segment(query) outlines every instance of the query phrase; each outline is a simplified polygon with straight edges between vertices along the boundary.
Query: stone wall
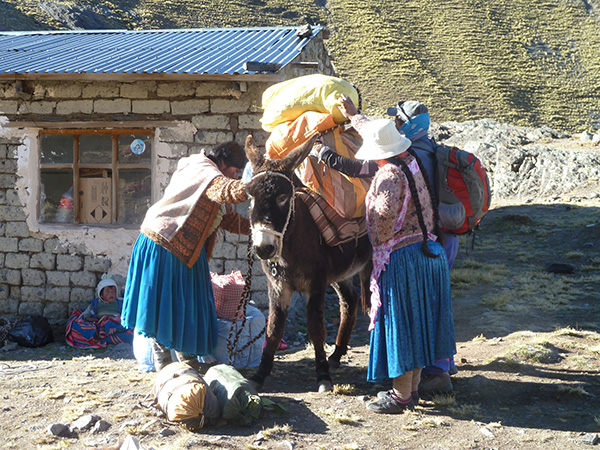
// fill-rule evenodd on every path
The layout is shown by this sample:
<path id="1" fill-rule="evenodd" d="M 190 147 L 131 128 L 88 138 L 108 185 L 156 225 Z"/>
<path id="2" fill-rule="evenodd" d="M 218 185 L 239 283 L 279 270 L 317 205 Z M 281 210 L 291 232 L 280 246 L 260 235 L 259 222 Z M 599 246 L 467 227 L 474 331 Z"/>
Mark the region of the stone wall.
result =
<path id="1" fill-rule="evenodd" d="M 65 226 L 39 223 L 39 131 L 46 128 L 154 127 L 155 131 L 153 146 L 153 202 L 160 198 L 179 159 L 228 140 L 235 140 L 242 145 L 249 133 L 253 134 L 258 144 L 263 146 L 268 135 L 259 127 L 261 96 L 268 83 L 204 82 L 172 82 L 146 81 L 127 83 L 120 82 L 12 81 L 0 83 L 0 115 L 4 116 L 0 130 L 0 315 L 21 315 L 38 314 L 47 317 L 53 324 L 64 325 L 70 312 L 88 304 L 103 273 L 112 273 L 122 291 L 125 285 L 129 257 L 138 232 L 136 227 L 125 228 L 118 226 L 104 228 L 79 225 Z M 223 232 L 219 237 L 210 266 L 213 271 L 226 273 L 238 268 L 246 273 L 247 238 Z M 267 302 L 265 278 L 258 263 L 254 267 L 252 299 L 263 305 Z M 247 205 L 239 205 L 240 212 L 247 209 Z"/>
<path id="2" fill-rule="evenodd" d="M 102 128 L 153 128 L 155 132 L 152 144 L 152 202 L 157 201 L 162 195 L 180 159 L 226 141 L 234 140 L 243 145 L 248 134 L 252 134 L 259 146 L 263 146 L 269 136 L 260 126 L 262 92 L 275 81 L 212 80 L 167 81 L 159 74 L 156 78 L 130 81 L 70 79 L 36 79 L 0 81 L 0 315 L 44 315 L 55 325 L 64 325 L 71 311 L 86 306 L 95 293 L 95 288 L 103 273 L 111 274 L 123 293 L 132 248 L 139 233 L 139 227 L 40 224 L 39 135 L 43 129 Z M 222 274 L 238 269 L 247 274 L 247 237 L 221 232 L 216 243 L 210 265 L 212 271 Z M 293 62 L 281 70 L 281 80 L 313 73 L 336 74 L 320 35 L 311 41 Z M 260 306 L 268 306 L 267 283 L 259 262 L 254 262 L 251 298 Z M 244 214 L 248 203 L 236 206 Z"/>

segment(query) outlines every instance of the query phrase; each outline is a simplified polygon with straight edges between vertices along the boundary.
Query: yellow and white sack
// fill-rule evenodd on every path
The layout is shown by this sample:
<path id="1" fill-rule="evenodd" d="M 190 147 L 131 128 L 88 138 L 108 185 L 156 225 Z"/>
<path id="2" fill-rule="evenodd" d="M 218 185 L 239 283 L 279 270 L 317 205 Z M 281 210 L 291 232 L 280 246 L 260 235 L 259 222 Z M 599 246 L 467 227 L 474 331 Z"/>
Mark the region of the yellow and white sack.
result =
<path id="1" fill-rule="evenodd" d="M 186 363 L 175 362 L 166 366 L 158 373 L 153 391 L 154 397 L 153 405 L 166 415 L 167 420 L 184 426 L 190 429 L 198 429 L 203 427 L 207 420 L 219 419 L 220 415 L 217 398 L 199 373 Z"/>

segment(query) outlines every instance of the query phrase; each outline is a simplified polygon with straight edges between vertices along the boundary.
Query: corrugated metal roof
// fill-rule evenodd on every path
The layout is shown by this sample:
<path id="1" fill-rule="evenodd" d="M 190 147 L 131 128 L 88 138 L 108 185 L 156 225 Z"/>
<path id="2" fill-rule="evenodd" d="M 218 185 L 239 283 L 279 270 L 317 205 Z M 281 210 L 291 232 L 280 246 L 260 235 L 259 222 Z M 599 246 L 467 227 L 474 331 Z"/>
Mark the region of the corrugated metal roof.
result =
<path id="1" fill-rule="evenodd" d="M 292 61 L 304 47 L 323 27 L 312 27 L 312 35 L 300 38 L 297 34 L 303 27 L 276 27 L 152 30 L 131 31 L 127 30 L 100 30 L 25 32 L 0 32 L 0 74 L 200 74 L 223 75 L 254 74 L 263 72 L 245 70 L 244 65 L 250 61 L 284 66 Z"/>

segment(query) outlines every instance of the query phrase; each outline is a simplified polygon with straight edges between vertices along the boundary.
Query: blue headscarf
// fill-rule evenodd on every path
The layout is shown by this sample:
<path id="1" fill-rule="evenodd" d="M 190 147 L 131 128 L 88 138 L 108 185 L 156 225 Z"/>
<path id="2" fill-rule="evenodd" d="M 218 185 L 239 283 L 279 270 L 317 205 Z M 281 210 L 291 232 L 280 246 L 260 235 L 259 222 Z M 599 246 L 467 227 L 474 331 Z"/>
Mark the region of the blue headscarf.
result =
<path id="1" fill-rule="evenodd" d="M 399 131 L 402 133 L 413 142 L 424 137 L 427 137 L 430 124 L 430 120 L 429 113 L 425 112 L 410 118 L 408 121 L 406 121 Z"/>
<path id="2" fill-rule="evenodd" d="M 430 120 L 427 106 L 418 101 L 411 100 L 411 101 L 399 101 L 396 106 L 388 108 L 387 113 L 400 119 L 404 124 L 399 131 L 412 141 L 415 141 L 424 138 L 428 138 L 428 132 L 430 125 Z"/>

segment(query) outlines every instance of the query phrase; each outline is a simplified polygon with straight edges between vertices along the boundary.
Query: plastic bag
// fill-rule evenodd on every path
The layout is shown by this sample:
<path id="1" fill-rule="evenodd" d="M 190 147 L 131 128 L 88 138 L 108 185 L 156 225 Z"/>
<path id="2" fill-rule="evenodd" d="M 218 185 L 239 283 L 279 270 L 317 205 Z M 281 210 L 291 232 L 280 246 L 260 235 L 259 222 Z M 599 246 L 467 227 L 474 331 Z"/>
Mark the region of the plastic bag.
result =
<path id="1" fill-rule="evenodd" d="M 41 316 L 29 316 L 17 324 L 8 334 L 8 339 L 13 342 L 25 347 L 40 347 L 54 341 L 52 329 L 47 319 Z"/>
<path id="2" fill-rule="evenodd" d="M 243 329 L 240 334 L 234 352 L 243 347 L 263 331 L 266 321 L 264 314 L 259 309 L 247 304 L 246 309 L 246 322 Z M 244 350 L 232 357 L 232 364 L 236 369 L 257 367 L 260 363 L 263 351 L 265 340 L 264 335 Z M 233 322 L 222 319 L 217 319 L 218 323 L 218 337 L 217 344 L 214 351 L 214 356 L 219 363 L 229 364 L 229 353 L 227 347 Z M 237 320 L 234 328 L 232 339 L 240 329 L 242 322 Z"/>

